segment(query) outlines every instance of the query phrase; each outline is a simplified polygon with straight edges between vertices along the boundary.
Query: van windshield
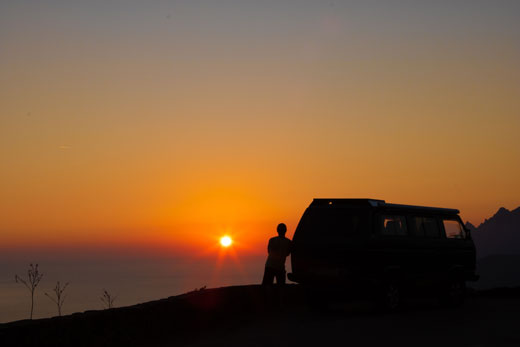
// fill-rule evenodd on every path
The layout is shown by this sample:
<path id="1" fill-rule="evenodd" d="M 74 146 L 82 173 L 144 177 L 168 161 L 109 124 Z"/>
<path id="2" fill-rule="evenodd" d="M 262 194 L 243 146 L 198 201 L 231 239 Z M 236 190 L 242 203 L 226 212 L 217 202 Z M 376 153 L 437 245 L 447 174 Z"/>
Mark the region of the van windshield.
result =
<path id="1" fill-rule="evenodd" d="M 347 208 L 309 208 L 304 214 L 301 219 L 294 236 L 295 242 L 299 242 L 307 244 L 327 244 L 339 242 L 345 240 L 349 240 L 359 235 L 366 226 L 368 218 L 367 210 Z"/>

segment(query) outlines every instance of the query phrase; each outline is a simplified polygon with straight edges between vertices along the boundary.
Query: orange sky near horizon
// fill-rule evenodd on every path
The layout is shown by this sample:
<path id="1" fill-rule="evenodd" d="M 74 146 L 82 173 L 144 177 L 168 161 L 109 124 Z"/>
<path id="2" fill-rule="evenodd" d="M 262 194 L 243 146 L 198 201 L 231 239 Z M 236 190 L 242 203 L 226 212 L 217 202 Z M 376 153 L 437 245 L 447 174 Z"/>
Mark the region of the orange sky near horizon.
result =
<path id="1" fill-rule="evenodd" d="M 286 222 L 291 236 L 304 209 L 316 197 L 372 197 L 396 203 L 459 208 L 462 218 L 477 225 L 502 206 L 511 209 L 520 206 L 520 34 L 519 5 L 508 2 L 463 7 L 419 2 L 417 6 L 379 4 L 351 6 L 336 4 L 334 8 L 305 1 L 263 5 L 247 2 L 180 2 L 175 6 L 161 1 L 149 7 L 133 2 L 126 4 L 29 4 L 6 1 L 0 5 L 0 77 L 0 249 L 31 247 L 92 247 L 109 245 L 184 253 L 211 248 L 225 232 L 236 235 L 237 247 L 261 255 L 278 222 Z"/>

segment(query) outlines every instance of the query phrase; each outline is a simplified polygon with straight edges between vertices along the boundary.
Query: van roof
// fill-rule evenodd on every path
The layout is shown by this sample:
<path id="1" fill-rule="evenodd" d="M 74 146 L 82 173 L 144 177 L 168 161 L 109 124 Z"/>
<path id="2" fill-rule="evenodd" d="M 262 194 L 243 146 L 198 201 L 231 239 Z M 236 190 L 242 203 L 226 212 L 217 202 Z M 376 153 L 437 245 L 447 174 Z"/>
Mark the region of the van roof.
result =
<path id="1" fill-rule="evenodd" d="M 310 205 L 310 207 L 319 206 L 330 206 L 357 207 L 371 207 L 375 208 L 377 207 L 401 210 L 414 210 L 428 212 L 434 212 L 446 214 L 459 214 L 460 210 L 456 209 L 435 207 L 431 207 L 399 204 L 387 203 L 383 200 L 366 198 L 344 199 L 330 198 L 332 199 L 320 198 L 315 198 Z"/>

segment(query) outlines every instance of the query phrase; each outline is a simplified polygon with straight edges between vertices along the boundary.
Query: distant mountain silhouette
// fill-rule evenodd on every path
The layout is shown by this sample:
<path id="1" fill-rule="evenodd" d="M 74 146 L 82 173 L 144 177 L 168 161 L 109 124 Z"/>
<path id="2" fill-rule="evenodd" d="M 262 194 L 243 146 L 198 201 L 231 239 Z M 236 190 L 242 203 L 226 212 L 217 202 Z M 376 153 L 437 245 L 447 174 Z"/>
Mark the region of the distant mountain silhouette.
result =
<path id="1" fill-rule="evenodd" d="M 480 259 L 492 255 L 520 255 L 520 207 L 510 211 L 502 206 L 491 218 L 487 219 L 477 227 L 467 221 L 466 227 L 471 230 L 477 251 L 477 258 Z"/>
<path id="2" fill-rule="evenodd" d="M 477 227 L 468 222 L 464 225 L 471 230 L 477 251 L 477 272 L 480 276 L 480 280 L 476 283 L 472 283 L 471 286 L 477 289 L 486 289 L 502 287 L 509 287 L 520 286 L 520 207 L 511 211 L 502 206 L 491 218 L 487 219 Z"/>
<path id="3" fill-rule="evenodd" d="M 475 288 L 481 290 L 504 287 L 520 287 L 520 255 L 491 255 L 486 257 L 482 258 L 477 261 L 477 272 L 480 276 L 480 280 L 469 285 Z"/>

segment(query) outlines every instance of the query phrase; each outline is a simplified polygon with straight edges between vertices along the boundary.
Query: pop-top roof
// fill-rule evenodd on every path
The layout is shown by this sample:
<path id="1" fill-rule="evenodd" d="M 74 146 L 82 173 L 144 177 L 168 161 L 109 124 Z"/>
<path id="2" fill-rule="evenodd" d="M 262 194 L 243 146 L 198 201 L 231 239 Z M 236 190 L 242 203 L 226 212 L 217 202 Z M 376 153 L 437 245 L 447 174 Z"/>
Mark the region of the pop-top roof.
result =
<path id="1" fill-rule="evenodd" d="M 392 209 L 420 210 L 425 211 L 446 213 L 453 214 L 458 214 L 460 211 L 457 209 L 447 208 L 433 207 L 410 205 L 387 203 L 383 200 L 366 198 L 346 199 L 328 198 L 314 198 L 310 206 L 343 206 L 348 207 L 384 207 Z"/>
<path id="2" fill-rule="evenodd" d="M 345 206 L 370 206 L 375 207 L 379 204 L 383 204 L 386 202 L 383 200 L 365 198 L 345 199 L 340 199 L 334 198 L 330 199 L 322 198 L 315 198 L 311 204 L 311 206 L 322 206 L 329 205 L 340 206 L 338 205 Z"/>

